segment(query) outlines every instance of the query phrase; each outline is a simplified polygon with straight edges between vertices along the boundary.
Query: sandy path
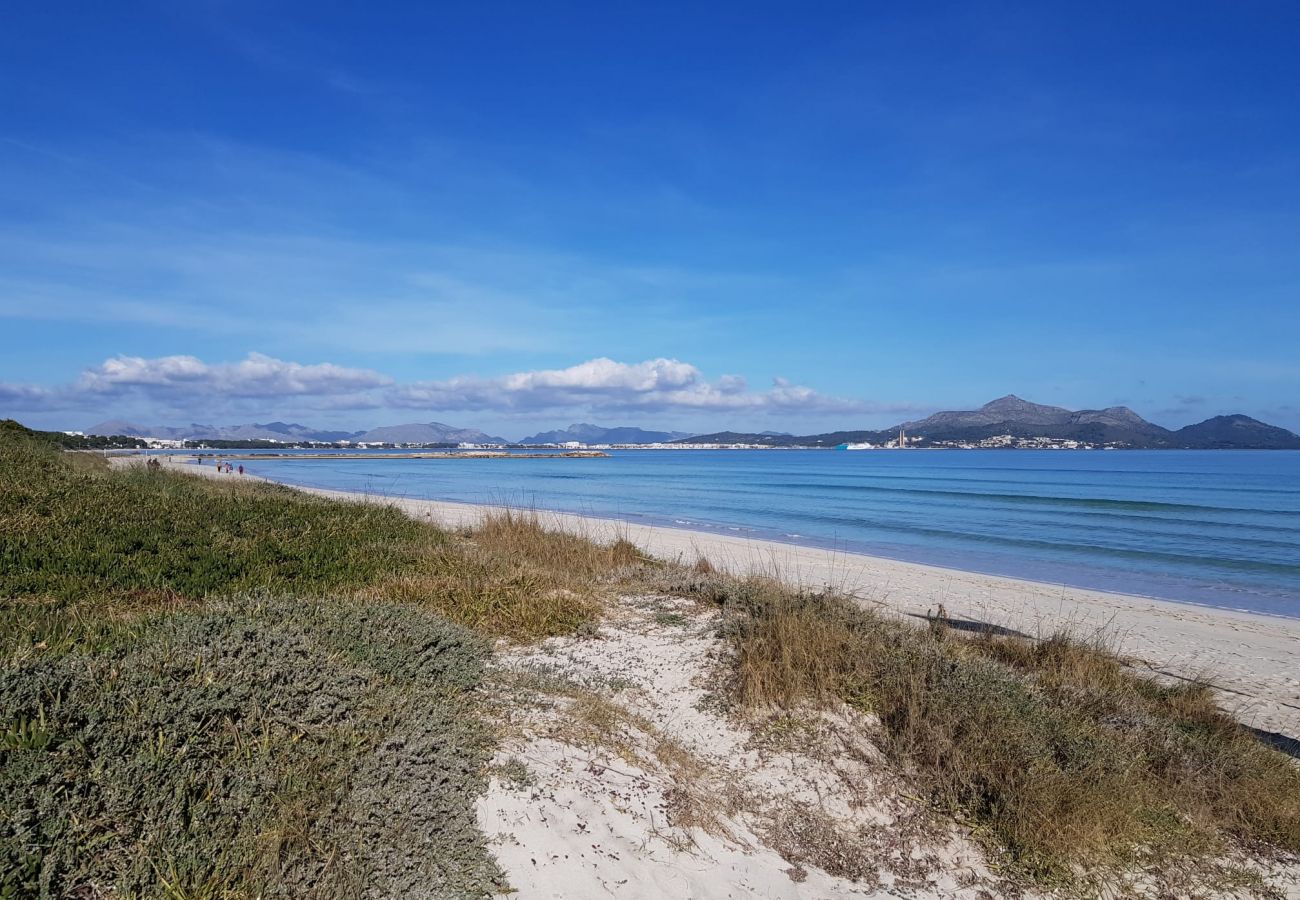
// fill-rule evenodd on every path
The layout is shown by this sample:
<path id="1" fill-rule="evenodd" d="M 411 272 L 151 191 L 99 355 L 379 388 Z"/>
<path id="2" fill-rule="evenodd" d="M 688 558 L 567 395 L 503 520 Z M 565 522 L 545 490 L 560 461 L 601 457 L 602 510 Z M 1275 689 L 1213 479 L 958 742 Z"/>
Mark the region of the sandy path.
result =
<path id="1" fill-rule="evenodd" d="M 612 603 L 597 639 L 559 638 L 502 653 L 489 680 L 497 685 L 502 740 L 489 789 L 477 801 L 478 822 L 513 887 L 527 900 L 602 900 L 607 897 L 785 900 L 847 900 L 852 899 L 971 900 L 1003 893 L 978 849 L 961 829 L 934 827 L 921 801 L 902 798 L 889 766 L 859 736 L 862 726 L 857 718 L 809 715 L 797 729 L 768 730 L 762 716 L 742 722 L 708 701 L 718 686 L 718 612 L 679 598 L 642 595 Z"/>
<path id="2" fill-rule="evenodd" d="M 575 515 L 542 512 L 545 524 L 600 539 L 624 536 L 650 554 L 668 559 L 706 557 L 715 565 L 737 573 L 756 572 L 778 575 L 787 581 L 814 587 L 831 586 L 900 615 L 922 615 L 942 603 L 950 617 L 997 625 L 1032 635 L 1048 634 L 1064 626 L 1086 635 L 1101 631 L 1119 643 L 1123 651 L 1174 677 L 1208 676 L 1221 690 L 1223 704 L 1252 728 L 1300 739 L 1300 621 L 915 564 L 872 556 Z M 451 528 L 472 527 L 493 507 L 305 488 L 314 494 L 348 500 L 392 504 L 417 517 Z M 170 463 L 210 477 L 239 478 L 217 474 L 214 466 L 183 465 L 188 457 L 170 457 Z M 137 457 L 114 460 L 115 464 L 139 464 Z"/>

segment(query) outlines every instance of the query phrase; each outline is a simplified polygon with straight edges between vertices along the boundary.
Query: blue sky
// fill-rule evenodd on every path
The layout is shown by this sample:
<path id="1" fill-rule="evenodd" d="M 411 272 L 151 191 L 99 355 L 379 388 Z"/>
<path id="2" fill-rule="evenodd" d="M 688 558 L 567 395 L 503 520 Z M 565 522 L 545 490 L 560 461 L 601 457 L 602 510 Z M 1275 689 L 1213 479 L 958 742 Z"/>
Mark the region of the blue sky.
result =
<path id="1" fill-rule="evenodd" d="M 23 4 L 8 11 L 0 39 L 0 412 L 37 426 L 79 428 L 110 416 L 154 423 L 292 420 L 332 427 L 440 420 L 513 436 L 573 421 L 699 429 L 812 430 L 883 426 L 939 408 L 966 408 L 1006 393 L 1076 408 L 1123 404 L 1172 427 L 1234 410 L 1300 429 L 1300 16 L 1291 3 L 778 4 L 334 3 L 197 2 Z"/>

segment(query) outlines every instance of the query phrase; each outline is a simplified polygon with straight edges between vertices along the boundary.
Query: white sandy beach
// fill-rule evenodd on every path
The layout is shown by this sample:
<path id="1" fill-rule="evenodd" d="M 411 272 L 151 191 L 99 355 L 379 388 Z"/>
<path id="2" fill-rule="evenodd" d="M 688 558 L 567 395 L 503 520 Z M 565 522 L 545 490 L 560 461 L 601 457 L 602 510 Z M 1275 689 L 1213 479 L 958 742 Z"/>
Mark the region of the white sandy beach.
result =
<path id="1" fill-rule="evenodd" d="M 1300 620 L 1268 616 L 916 564 L 885 558 L 760 540 L 561 513 L 540 512 L 547 525 L 604 540 L 625 536 L 649 554 L 662 558 L 692 561 L 701 556 L 734 573 L 762 572 L 810 587 L 830 586 L 898 615 L 921 616 L 943 604 L 950 617 L 1000 626 L 1038 637 L 1066 627 L 1083 636 L 1100 632 L 1117 641 L 1125 654 L 1173 678 L 1208 677 L 1220 690 L 1222 703 L 1248 726 L 1300 739 Z M 449 528 L 470 528 L 495 507 L 300 487 L 310 493 L 342 499 L 392 504 L 414 516 Z M 171 457 L 172 463 L 210 477 L 219 477 L 213 466 L 183 465 L 189 457 Z"/>

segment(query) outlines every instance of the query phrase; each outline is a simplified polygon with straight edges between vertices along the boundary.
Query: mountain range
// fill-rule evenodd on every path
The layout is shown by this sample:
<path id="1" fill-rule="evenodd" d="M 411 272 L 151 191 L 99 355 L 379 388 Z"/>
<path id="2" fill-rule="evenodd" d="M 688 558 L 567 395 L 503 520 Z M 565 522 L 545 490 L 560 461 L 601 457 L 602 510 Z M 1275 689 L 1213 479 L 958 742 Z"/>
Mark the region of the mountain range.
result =
<path id="1" fill-rule="evenodd" d="M 1240 414 L 1215 417 L 1174 431 L 1147 421 L 1126 406 L 1079 410 L 1036 404 L 1010 394 L 973 410 L 940 412 L 921 420 L 905 422 L 885 430 L 842 431 L 802 436 L 728 432 L 696 436 L 690 441 L 702 443 L 744 443 L 778 447 L 801 446 L 834 446 L 844 443 L 864 442 L 882 444 L 896 439 L 900 428 L 920 446 L 979 441 L 1001 435 L 1023 438 L 1039 437 L 1151 449 L 1300 449 L 1300 435 Z"/>
<path id="2" fill-rule="evenodd" d="M 434 422 L 377 427 L 352 439 L 356 441 L 400 444 L 404 443 L 419 444 L 450 443 L 503 444 L 511 443 L 503 438 L 489 435 L 477 429 L 456 427 Z"/>
<path id="3" fill-rule="evenodd" d="M 622 427 L 606 428 L 587 423 L 575 423 L 564 429 L 544 432 L 520 439 L 519 444 L 553 444 L 575 441 L 586 443 L 603 443 L 620 444 L 670 442 L 692 436 L 690 432 L 680 432 L 650 431 L 635 427 Z"/>
<path id="4" fill-rule="evenodd" d="M 318 430 L 301 425 L 278 422 L 224 426 L 193 424 L 186 426 L 141 425 L 119 420 L 108 420 L 86 429 L 86 434 L 165 438 L 175 440 L 219 440 L 242 441 L 265 440 L 285 442 L 311 442 L 332 443 L 341 441 L 396 443 L 465 443 L 503 444 L 510 443 L 502 438 L 491 436 L 477 429 L 460 428 L 435 422 L 387 426 L 357 432 Z"/>
<path id="5" fill-rule="evenodd" d="M 309 442 L 332 443 L 342 441 L 405 444 L 471 443 L 490 444 L 553 444 L 574 441 L 585 443 L 656 443 L 669 442 L 690 436 L 689 432 L 647 430 L 630 426 L 607 428 L 588 423 L 575 423 L 563 429 L 538 433 L 515 442 L 471 428 L 462 428 L 435 422 L 384 426 L 357 432 L 317 430 L 298 424 L 279 422 L 222 426 L 195 424 L 184 426 L 141 425 L 121 420 L 108 420 L 88 428 L 86 434 L 163 438 L 174 440 L 195 440 Z"/>
<path id="6" fill-rule="evenodd" d="M 332 443 L 341 441 L 404 444 L 553 444 L 574 441 L 585 443 L 739 443 L 776 447 L 822 447 L 859 442 L 882 444 L 896 439 L 900 427 L 919 446 L 971 443 L 1002 435 L 1023 438 L 1039 437 L 1136 448 L 1183 449 L 1300 449 L 1300 435 L 1240 414 L 1217 416 L 1173 431 L 1146 420 L 1125 406 L 1080 410 L 1037 404 L 1009 394 L 973 410 L 941 412 L 881 430 L 849 430 L 799 436 L 781 432 L 720 432 L 694 436 L 684 432 L 648 430 L 630 426 L 608 428 L 587 423 L 575 423 L 563 429 L 541 432 L 514 442 L 477 430 L 434 422 L 384 426 L 365 431 L 316 430 L 303 425 L 280 422 L 223 426 L 193 424 L 186 426 L 144 426 L 120 420 L 103 421 L 86 430 L 87 434 L 203 440 L 306 442 Z"/>

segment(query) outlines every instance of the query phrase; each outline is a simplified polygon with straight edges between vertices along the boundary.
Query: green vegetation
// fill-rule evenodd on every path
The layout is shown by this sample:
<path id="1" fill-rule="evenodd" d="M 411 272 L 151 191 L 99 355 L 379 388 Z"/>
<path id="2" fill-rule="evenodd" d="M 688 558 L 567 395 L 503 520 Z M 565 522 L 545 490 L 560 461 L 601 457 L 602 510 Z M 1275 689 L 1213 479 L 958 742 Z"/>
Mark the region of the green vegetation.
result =
<path id="1" fill-rule="evenodd" d="M 94 435 L 71 435 L 60 432 L 37 431 L 30 429 L 11 419 L 0 420 L 0 440 L 32 440 L 63 449 L 82 450 L 127 449 L 142 449 L 147 446 L 145 441 L 139 438 L 121 435 L 106 436 Z"/>
<path id="2" fill-rule="evenodd" d="M 750 707 L 849 706 L 871 715 L 869 737 L 943 814 L 956 814 L 985 843 L 994 865 L 1043 885 L 1087 886 L 1135 869 L 1225 882 L 1238 875 L 1220 861 L 1300 849 L 1300 770 L 1219 711 L 1204 683 L 1165 684 L 1136 674 L 1104 647 L 1060 637 L 1038 642 L 989 634 L 961 638 L 938 619 L 927 629 L 877 617 L 843 598 L 794 592 L 768 580 L 730 580 L 701 559 L 689 568 L 647 560 L 626 540 L 607 545 L 545 530 L 535 515 L 504 514 L 461 536 L 414 521 L 395 508 L 331 501 L 263 483 L 204 479 L 143 467 L 112 471 L 95 454 L 63 453 L 42 434 L 0 426 L 0 897 L 122 894 L 126 896 L 483 896 L 503 886 L 475 824 L 472 801 L 485 784 L 490 743 L 477 688 L 489 642 L 594 631 L 607 592 L 635 586 L 723 605 L 737 699 Z M 567 727 L 581 740 L 620 732 L 605 706 L 576 694 Z M 684 773 L 688 759 L 662 740 L 654 751 Z M 674 806 L 679 821 L 709 824 L 683 800 Z M 497 775 L 526 785 L 527 767 L 515 763 Z M 658 624 L 683 624 L 675 610 L 656 614 Z"/>
<path id="3" fill-rule="evenodd" d="M 504 517 L 465 539 L 414 521 L 394 508 L 329 501 L 266 484 L 208 480 L 142 467 L 111 471 L 94 455 L 60 453 L 40 436 L 6 428 L 0 444 L 0 897 L 107 893 L 168 897 L 409 895 L 482 896 L 499 887 L 500 877 L 475 827 L 472 801 L 483 785 L 488 744 L 474 694 L 488 637 L 531 638 L 576 629 L 598 613 L 601 576 L 625 564 L 631 551 L 546 533 L 529 517 Z"/>
<path id="4" fill-rule="evenodd" d="M 732 583 L 725 599 L 730 636 L 736 652 L 735 689 L 741 702 L 754 706 L 849 705 L 874 716 L 878 724 L 872 737 L 924 790 L 936 807 L 965 817 L 987 844 L 994 859 L 1042 884 L 1067 884 L 1148 865 L 1164 871 L 1200 871 L 1205 878 L 1225 878 L 1231 873 L 1213 861 L 1224 850 L 1300 852 L 1300 770 L 1218 710 L 1207 684 L 1162 684 L 1131 671 L 1106 647 L 1060 636 L 1041 642 L 993 635 L 959 638 L 937 620 L 927 629 L 879 617 L 840 597 L 796 593 L 768 581 Z"/>
<path id="5" fill-rule="evenodd" d="M 21 654 L 41 645 L 44 652 L 60 652 L 122 627 L 131 612 L 250 592 L 303 595 L 348 590 L 374 582 L 399 568 L 414 568 L 420 549 L 447 539 L 394 510 L 332 503 L 264 484 L 207 481 L 143 468 L 106 472 L 95 457 L 59 454 L 37 441 L 9 439 L 0 448 L 0 596 L 5 614 L 0 621 L 0 653 Z"/>
<path id="6" fill-rule="evenodd" d="M 148 617 L 96 649 L 35 658 L 7 669 L 0 681 L 0 706 L 14 722 L 0 747 L 0 896 L 100 895 L 111 888 L 129 896 L 211 897 L 228 895 L 407 896 L 424 890 L 440 896 L 482 896 L 501 880 L 474 825 L 473 798 L 481 791 L 489 741 L 464 693 L 479 679 L 483 647 L 473 636 L 409 605 L 361 605 L 331 601 L 247 600 L 211 603 Z M 413 844 L 426 849 L 414 860 L 408 851 Z"/>
<path id="7" fill-rule="evenodd" d="M 214 481 L 140 467 L 106 472 L 97 457 L 56 453 L 40 441 L 0 438 L 0 599 L 0 655 L 26 655 L 39 645 L 43 653 L 61 652 L 128 625 L 134 613 L 216 597 L 257 593 L 279 596 L 343 596 L 412 602 L 490 635 L 526 640 L 570 632 L 598 614 L 600 578 L 637 558 L 631 545 L 599 546 L 577 537 L 546 532 L 533 515 L 506 514 L 488 522 L 467 541 L 415 521 L 396 508 L 332 501 L 262 482 Z"/>

